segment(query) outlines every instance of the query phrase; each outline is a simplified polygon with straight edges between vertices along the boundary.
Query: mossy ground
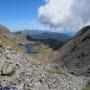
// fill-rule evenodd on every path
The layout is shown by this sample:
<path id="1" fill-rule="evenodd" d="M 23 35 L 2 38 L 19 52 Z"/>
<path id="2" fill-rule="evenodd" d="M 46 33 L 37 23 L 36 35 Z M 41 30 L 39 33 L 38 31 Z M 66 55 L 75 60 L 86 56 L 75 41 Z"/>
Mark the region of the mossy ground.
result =
<path id="1" fill-rule="evenodd" d="M 39 53 L 35 55 L 31 55 L 34 60 L 38 60 L 42 61 L 42 60 L 46 62 L 50 61 L 53 57 L 55 57 L 57 52 L 55 51 L 53 51 L 53 49 L 48 47 L 47 45 L 41 44 L 35 44 L 37 45 L 33 45 L 33 49 L 34 51 L 38 51 Z"/>
<path id="2" fill-rule="evenodd" d="M 90 90 L 90 85 L 88 85 L 83 89 L 81 90 Z"/>

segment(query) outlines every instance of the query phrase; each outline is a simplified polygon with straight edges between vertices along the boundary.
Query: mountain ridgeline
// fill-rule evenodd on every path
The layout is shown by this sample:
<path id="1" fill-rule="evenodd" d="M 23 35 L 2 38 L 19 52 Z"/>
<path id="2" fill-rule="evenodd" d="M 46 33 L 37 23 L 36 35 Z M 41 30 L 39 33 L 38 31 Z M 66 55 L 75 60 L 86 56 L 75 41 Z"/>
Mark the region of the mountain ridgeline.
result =
<path id="1" fill-rule="evenodd" d="M 79 75 L 79 76 L 83 75 L 86 76 L 90 76 L 90 26 L 87 26 L 83 28 L 73 37 L 73 39 L 66 44 L 60 49 L 59 50 L 58 56 L 56 60 L 55 61 L 57 60 L 60 66 L 65 67 L 67 69 L 68 69 L 69 72 L 75 75 Z"/>
<path id="2" fill-rule="evenodd" d="M 4 90 L 3 88 L 10 90 L 10 89 L 15 90 L 60 90 L 90 90 L 90 26 L 87 26 L 83 28 L 73 37 L 69 36 L 65 34 L 49 32 L 38 33 L 40 32 L 35 33 L 28 31 L 21 31 L 12 33 L 5 27 L 1 25 L 0 26 L 0 78 L 0 90 Z M 39 54 L 34 55 L 28 54 L 22 51 L 23 52 L 19 52 L 15 49 L 17 48 L 21 49 L 18 46 L 20 43 L 21 47 L 25 45 L 29 46 L 30 49 L 29 52 L 38 53 L 34 50 L 39 50 Z M 89 85 L 84 89 L 83 88 L 87 85 Z M 49 62 L 45 62 L 43 61 L 51 61 Z M 37 57 L 38 55 L 39 57 L 39 58 Z"/>
<path id="3" fill-rule="evenodd" d="M 3 43 L 9 44 L 13 44 L 13 38 L 11 32 L 10 33 L 9 29 L 2 25 L 0 25 L 0 41 L 1 45 Z"/>
<path id="4" fill-rule="evenodd" d="M 40 42 L 44 44 L 45 45 L 47 45 L 51 48 L 53 48 L 53 50 L 57 50 L 70 40 L 72 36 L 66 35 L 68 34 L 60 33 L 46 31 L 42 31 L 38 30 L 40 31 L 36 30 L 31 31 L 33 30 L 25 30 L 27 31 L 23 31 L 15 32 L 14 35 L 18 36 L 16 37 L 21 37 L 22 36 L 23 37 L 28 41 Z"/>

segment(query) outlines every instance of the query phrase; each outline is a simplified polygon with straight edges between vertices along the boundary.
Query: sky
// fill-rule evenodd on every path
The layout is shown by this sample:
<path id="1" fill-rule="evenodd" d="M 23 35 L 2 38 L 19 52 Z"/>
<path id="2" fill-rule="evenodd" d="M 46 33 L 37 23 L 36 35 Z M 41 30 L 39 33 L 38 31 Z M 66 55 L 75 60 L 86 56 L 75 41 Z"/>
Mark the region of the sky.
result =
<path id="1" fill-rule="evenodd" d="M 37 16 L 38 18 L 37 14 L 37 10 L 40 6 L 41 5 L 44 3 L 43 0 L 0 0 L 0 24 L 1 24 L 5 25 L 14 30 L 14 28 L 18 28 L 24 25 L 25 25 L 26 29 L 27 28 L 30 26 L 27 24 L 33 24 L 34 22 L 34 24 L 38 22 Z"/>
<path id="2" fill-rule="evenodd" d="M 60 32 L 76 32 L 80 30 L 83 27 L 87 25 L 90 25 L 90 0 L 0 0 L 0 24 L 6 25 L 8 27 L 13 31 L 17 30 L 30 29 L 44 30 L 48 30 Z"/>

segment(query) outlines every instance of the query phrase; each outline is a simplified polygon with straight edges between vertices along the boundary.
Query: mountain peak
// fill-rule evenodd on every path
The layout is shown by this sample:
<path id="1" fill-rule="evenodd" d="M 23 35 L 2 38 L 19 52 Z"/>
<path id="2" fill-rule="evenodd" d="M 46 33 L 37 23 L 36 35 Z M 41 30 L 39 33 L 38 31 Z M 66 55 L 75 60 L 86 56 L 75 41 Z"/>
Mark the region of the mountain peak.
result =
<path id="1" fill-rule="evenodd" d="M 6 27 L 0 24 L 0 32 L 6 33 L 10 33 L 9 29 Z"/>
<path id="2" fill-rule="evenodd" d="M 88 31 L 89 29 L 90 31 L 90 25 L 83 27 L 75 36 L 75 38 L 82 35 Z"/>

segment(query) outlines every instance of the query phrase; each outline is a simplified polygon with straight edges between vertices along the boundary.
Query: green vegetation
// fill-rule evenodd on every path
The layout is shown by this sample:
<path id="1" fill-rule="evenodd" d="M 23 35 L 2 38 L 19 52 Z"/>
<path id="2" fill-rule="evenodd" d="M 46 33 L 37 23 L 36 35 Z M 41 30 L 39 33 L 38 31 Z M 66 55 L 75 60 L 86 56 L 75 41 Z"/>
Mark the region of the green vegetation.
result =
<path id="1" fill-rule="evenodd" d="M 17 48 L 17 45 L 15 40 L 11 37 L 5 37 L 4 35 L 0 35 L 0 43 L 3 47 L 4 44 L 12 46 L 12 48 Z"/>
<path id="2" fill-rule="evenodd" d="M 25 48 L 18 48 L 18 44 L 24 44 L 28 42 L 25 37 L 21 35 L 21 36 L 14 37 L 12 36 L 11 35 L 10 31 L 6 28 L 2 26 L 1 28 L 0 26 L 0 45 L 3 45 L 1 46 L 6 45 L 10 45 L 12 48 L 13 49 L 19 52 L 24 52 L 25 50 Z M 34 60 L 38 60 L 42 61 L 42 60 L 46 62 L 50 61 L 53 57 L 56 57 L 56 51 L 54 51 L 46 45 L 39 43 L 35 43 L 34 45 L 33 43 L 32 49 L 33 47 L 33 51 L 37 51 L 40 53 L 36 55 L 31 55 L 31 56 Z M 1 52 L 2 52 L 2 48 L 0 51 Z"/>
<path id="3" fill-rule="evenodd" d="M 20 48 L 18 48 L 17 43 L 18 40 L 12 36 L 10 31 L 9 30 L 9 29 L 2 25 L 0 25 L 0 45 L 3 45 L 1 46 L 5 45 L 9 45 L 14 49 L 21 52 L 24 51 Z M 2 49 L 0 49 L 0 52 L 2 52 Z M 23 39 L 22 38 L 22 40 L 23 40 Z"/>
<path id="4" fill-rule="evenodd" d="M 0 24 L 0 32 L 3 31 L 1 32 L 8 33 L 9 35 L 10 32 L 8 28 Z"/>
<path id="5" fill-rule="evenodd" d="M 0 33 L 0 45 L 3 45 L 1 46 L 5 45 L 9 45 L 14 49 L 17 51 L 23 52 L 21 51 L 24 51 L 20 48 L 18 48 L 17 44 L 17 40 L 9 34 L 5 33 L 5 34 Z M 0 51 L 1 52 L 2 52 L 1 48 Z"/>
<path id="6" fill-rule="evenodd" d="M 45 68 L 45 70 L 49 75 L 58 74 L 63 74 L 67 79 L 68 76 L 69 75 L 65 73 L 63 69 L 59 69 L 51 68 L 46 67 L 48 68 Z"/>
<path id="7" fill-rule="evenodd" d="M 90 90 L 90 84 L 88 85 L 83 89 L 81 90 Z"/>
<path id="8" fill-rule="evenodd" d="M 52 48 L 50 48 L 46 45 L 39 43 L 41 44 L 34 44 L 32 47 L 34 51 L 38 51 L 39 53 L 35 55 L 31 55 L 31 56 L 33 59 L 34 60 L 38 60 L 46 62 L 52 61 L 50 60 L 55 57 L 57 52 L 52 50 Z"/>
<path id="9" fill-rule="evenodd" d="M 47 72 L 50 74 L 56 74 L 54 73 L 58 74 L 62 74 L 62 71 L 57 69 L 46 69 L 46 73 Z"/>

